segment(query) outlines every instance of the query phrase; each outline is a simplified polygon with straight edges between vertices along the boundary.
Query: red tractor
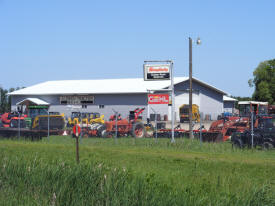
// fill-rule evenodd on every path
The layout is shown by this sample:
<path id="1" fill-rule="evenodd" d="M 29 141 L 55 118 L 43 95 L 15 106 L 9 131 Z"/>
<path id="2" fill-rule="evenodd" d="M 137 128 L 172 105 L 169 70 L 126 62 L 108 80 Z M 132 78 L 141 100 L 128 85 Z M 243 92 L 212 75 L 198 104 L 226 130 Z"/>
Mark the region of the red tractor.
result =
<path id="1" fill-rule="evenodd" d="M 259 115 L 267 115 L 267 107 L 268 103 L 267 102 L 245 101 L 241 101 L 238 103 L 240 107 L 240 116 L 234 117 L 225 117 L 222 119 L 213 122 L 207 132 L 203 133 L 203 139 L 206 141 L 216 141 L 216 142 L 229 140 L 234 132 L 239 132 L 241 133 L 250 128 L 251 122 L 251 113 L 253 113 L 254 117 L 254 118 Z M 254 127 L 257 127 L 257 124 L 255 124 Z"/>
<path id="2" fill-rule="evenodd" d="M 25 117 L 24 115 L 19 117 L 18 113 L 5 113 L 1 115 L 1 118 L 2 126 L 6 128 L 18 128 L 19 126 L 19 119 L 20 121 L 20 126 L 21 128 L 25 128 L 26 126 Z"/>
<path id="3" fill-rule="evenodd" d="M 145 136 L 145 127 L 143 123 L 141 121 L 142 117 L 140 115 L 144 110 L 145 108 L 140 109 L 138 108 L 133 111 L 130 111 L 129 118 L 125 119 L 121 119 L 120 115 L 119 114 L 117 118 L 115 114 L 110 117 L 110 120 L 105 122 L 105 129 L 101 131 L 101 136 L 104 137 L 113 137 L 117 134 L 118 137 L 126 136 L 130 135 L 136 138 L 141 138 Z"/>

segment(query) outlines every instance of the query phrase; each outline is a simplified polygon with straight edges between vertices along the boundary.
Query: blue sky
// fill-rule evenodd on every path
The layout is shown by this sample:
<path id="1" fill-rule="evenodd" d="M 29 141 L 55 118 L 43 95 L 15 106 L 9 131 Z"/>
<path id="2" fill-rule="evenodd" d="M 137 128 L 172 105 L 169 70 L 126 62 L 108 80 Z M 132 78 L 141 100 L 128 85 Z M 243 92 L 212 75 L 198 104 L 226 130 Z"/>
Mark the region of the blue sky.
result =
<path id="1" fill-rule="evenodd" d="M 144 60 L 165 59 L 174 59 L 175 76 L 188 76 L 188 37 L 195 39 L 199 36 L 203 42 L 200 46 L 194 45 L 193 50 L 193 73 L 195 77 L 231 94 L 237 96 L 250 96 L 254 90 L 248 87 L 248 79 L 253 78 L 253 71 L 262 60 L 274 59 L 275 45 L 274 37 L 275 33 L 275 1 L 269 0 L 232 1 L 197 0 L 183 1 L 141 0 L 137 1 L 85 0 L 74 1 L 66 0 L 23 0 L 0 0 L 0 58 L 1 78 L 0 85 L 5 88 L 27 86 L 49 80 L 80 79 L 131 78 L 141 78 L 143 74 L 142 67 Z"/>

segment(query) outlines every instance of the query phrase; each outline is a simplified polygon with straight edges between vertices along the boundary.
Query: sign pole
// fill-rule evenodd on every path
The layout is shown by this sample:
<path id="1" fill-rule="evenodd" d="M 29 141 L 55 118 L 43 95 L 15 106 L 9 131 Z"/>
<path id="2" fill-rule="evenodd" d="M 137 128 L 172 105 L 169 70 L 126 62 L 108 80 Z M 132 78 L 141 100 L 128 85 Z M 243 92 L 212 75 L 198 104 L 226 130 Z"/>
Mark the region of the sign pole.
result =
<path id="1" fill-rule="evenodd" d="M 77 134 L 76 139 L 76 161 L 78 165 L 79 163 L 79 138 Z"/>
<path id="2" fill-rule="evenodd" d="M 79 160 L 79 134 L 81 131 L 81 130 L 80 126 L 76 124 L 73 128 L 73 133 L 75 134 L 76 138 L 76 161 L 78 165 L 80 161 Z"/>

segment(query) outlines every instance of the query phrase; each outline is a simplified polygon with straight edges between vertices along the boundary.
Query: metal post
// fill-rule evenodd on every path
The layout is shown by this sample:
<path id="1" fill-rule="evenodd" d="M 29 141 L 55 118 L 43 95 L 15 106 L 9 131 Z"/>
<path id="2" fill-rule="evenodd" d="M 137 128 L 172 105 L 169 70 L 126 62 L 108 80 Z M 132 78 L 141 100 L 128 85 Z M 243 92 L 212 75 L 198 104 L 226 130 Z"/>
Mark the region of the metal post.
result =
<path id="1" fill-rule="evenodd" d="M 251 141 L 252 147 L 253 149 L 254 139 L 254 122 L 253 118 L 254 120 L 253 114 L 253 110 L 251 113 Z"/>
<path id="2" fill-rule="evenodd" d="M 155 137 L 157 140 L 157 112 L 152 108 L 151 108 L 154 113 L 155 121 Z"/>
<path id="3" fill-rule="evenodd" d="M 49 110 L 48 113 L 48 139 L 49 141 L 49 137 L 50 123 L 50 119 Z"/>
<path id="4" fill-rule="evenodd" d="M 202 118 L 200 118 L 200 143 L 202 146 Z M 200 117 L 202 117 L 201 113 L 200 112 Z"/>
<path id="5" fill-rule="evenodd" d="M 18 123 L 18 139 L 20 139 L 20 112 L 18 112 L 19 116 Z"/>
<path id="6" fill-rule="evenodd" d="M 83 129 L 83 121 L 82 114 L 80 111 L 80 115 L 81 119 L 80 117 L 81 125 L 80 123 L 81 127 L 80 138 L 80 143 L 82 143 Z"/>
<path id="7" fill-rule="evenodd" d="M 117 116 L 118 112 L 115 112 L 116 118 L 116 125 L 115 123 L 116 126 L 115 137 L 117 140 Z"/>
<path id="8" fill-rule="evenodd" d="M 147 118 L 150 118 L 150 105 L 148 104 L 148 100 L 147 102 Z M 148 95 L 148 94 L 147 93 L 147 95 Z"/>
<path id="9" fill-rule="evenodd" d="M 189 135 L 190 139 L 193 139 L 194 138 L 193 134 L 192 121 L 192 38 L 189 37 Z"/>
<path id="10" fill-rule="evenodd" d="M 172 129 L 171 131 L 172 137 L 171 142 L 174 143 L 175 141 L 174 137 L 174 133 L 175 115 L 174 117 L 175 109 L 175 104 L 174 89 L 174 84 L 173 69 L 173 61 L 170 61 L 171 75 L 171 90 L 172 106 L 172 112 L 171 119 L 172 117 L 171 124 Z"/>

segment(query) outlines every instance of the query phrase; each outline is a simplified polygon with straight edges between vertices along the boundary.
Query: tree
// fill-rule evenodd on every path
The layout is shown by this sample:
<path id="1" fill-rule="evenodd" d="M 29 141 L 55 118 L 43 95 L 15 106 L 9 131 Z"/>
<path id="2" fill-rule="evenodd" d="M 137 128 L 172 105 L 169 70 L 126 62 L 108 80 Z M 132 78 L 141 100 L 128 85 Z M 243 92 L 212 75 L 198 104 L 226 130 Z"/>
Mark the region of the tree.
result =
<path id="1" fill-rule="evenodd" d="M 12 92 L 16 90 L 19 90 L 20 88 L 21 87 L 13 88 L 8 89 L 10 90 L 4 89 L 0 87 L 0 114 L 7 112 L 10 112 L 11 110 L 11 96 L 8 96 L 8 93 Z M 24 88 L 23 86 L 22 88 Z"/>
<path id="2" fill-rule="evenodd" d="M 3 113 L 7 111 L 8 102 L 7 101 L 7 96 L 8 90 L 1 88 L 0 89 L 0 113 Z"/>
<path id="3" fill-rule="evenodd" d="M 254 78 L 253 79 L 248 81 L 249 86 L 254 86 L 255 90 L 253 94 L 252 99 L 258 101 L 266 101 L 270 103 L 268 104 L 275 104 L 275 58 L 271 60 L 265 61 L 260 63 L 253 73 Z"/>

